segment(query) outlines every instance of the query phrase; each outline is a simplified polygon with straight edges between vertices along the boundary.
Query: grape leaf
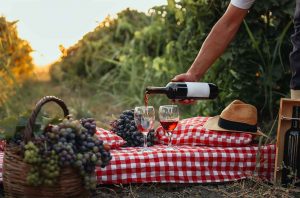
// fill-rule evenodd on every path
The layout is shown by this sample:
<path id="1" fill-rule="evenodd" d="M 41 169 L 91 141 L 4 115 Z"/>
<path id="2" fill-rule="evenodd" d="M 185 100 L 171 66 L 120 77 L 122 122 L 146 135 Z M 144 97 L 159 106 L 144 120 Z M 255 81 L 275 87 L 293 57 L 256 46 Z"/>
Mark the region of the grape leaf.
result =
<path id="1" fill-rule="evenodd" d="M 63 121 L 58 117 L 51 118 L 47 117 L 42 117 L 42 126 L 46 126 L 50 124 L 55 124 L 55 125 L 60 123 Z"/>
<path id="2" fill-rule="evenodd" d="M 10 139 L 15 136 L 16 130 L 16 126 L 18 122 L 17 118 L 15 117 L 8 117 L 0 121 L 0 139 L 4 139 L 6 140 Z"/>
<path id="3" fill-rule="evenodd" d="M 50 124 L 57 124 L 61 123 L 61 119 L 58 117 L 50 118 L 45 116 L 41 116 L 41 117 L 40 121 L 35 123 L 33 130 L 34 135 L 35 137 L 39 136 L 43 134 L 46 127 Z"/>
<path id="4" fill-rule="evenodd" d="M 31 111 L 29 110 L 27 110 L 18 115 L 18 121 L 17 125 L 20 126 L 21 126 L 25 127 L 27 124 L 31 114 Z"/>
<path id="5" fill-rule="evenodd" d="M 18 134 L 23 132 L 26 127 L 26 126 L 28 123 L 30 115 L 30 114 L 29 110 L 28 112 L 25 112 L 20 115 L 18 119 L 18 122 L 16 124 L 16 133 L 14 134 Z"/>

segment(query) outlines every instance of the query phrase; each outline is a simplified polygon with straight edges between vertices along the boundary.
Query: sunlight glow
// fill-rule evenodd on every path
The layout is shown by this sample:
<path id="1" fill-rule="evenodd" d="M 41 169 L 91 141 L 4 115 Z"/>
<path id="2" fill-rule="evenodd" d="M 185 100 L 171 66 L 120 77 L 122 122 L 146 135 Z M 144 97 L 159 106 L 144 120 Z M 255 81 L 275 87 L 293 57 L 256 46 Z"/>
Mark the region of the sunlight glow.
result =
<path id="1" fill-rule="evenodd" d="M 168 0 L 129 0 L 125 1 L 121 0 L 40 0 L 9 0 L 1 2 L 0 14 L 6 17 L 10 21 L 18 20 L 17 27 L 20 37 L 29 41 L 34 51 L 32 55 L 34 59 L 34 63 L 40 66 L 47 65 L 55 61 L 59 58 L 61 53 L 59 49 L 59 45 L 62 45 L 67 48 L 74 44 L 88 32 L 93 30 L 107 15 L 114 15 L 127 7 L 141 11 L 147 12 L 151 7 L 166 4 Z"/>

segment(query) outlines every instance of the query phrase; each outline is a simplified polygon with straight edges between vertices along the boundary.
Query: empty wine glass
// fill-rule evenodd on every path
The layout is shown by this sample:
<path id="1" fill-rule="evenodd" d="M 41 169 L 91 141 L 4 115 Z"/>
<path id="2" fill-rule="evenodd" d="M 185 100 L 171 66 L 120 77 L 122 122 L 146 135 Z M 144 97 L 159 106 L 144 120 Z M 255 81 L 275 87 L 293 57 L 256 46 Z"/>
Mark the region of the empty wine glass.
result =
<path id="1" fill-rule="evenodd" d="M 141 151 L 145 151 L 152 150 L 147 147 L 147 135 L 149 131 L 153 128 L 153 126 L 155 119 L 155 111 L 153 106 L 142 106 L 138 107 L 135 107 L 134 112 L 134 118 L 136 125 L 138 129 L 144 136 L 144 143 L 143 150 Z"/>
<path id="2" fill-rule="evenodd" d="M 167 149 L 170 150 L 174 150 L 174 147 L 172 147 L 172 133 L 175 128 L 176 128 L 179 121 L 179 110 L 177 105 L 165 105 L 159 107 L 159 117 L 161 125 L 167 133 L 169 137 L 169 140 Z"/>

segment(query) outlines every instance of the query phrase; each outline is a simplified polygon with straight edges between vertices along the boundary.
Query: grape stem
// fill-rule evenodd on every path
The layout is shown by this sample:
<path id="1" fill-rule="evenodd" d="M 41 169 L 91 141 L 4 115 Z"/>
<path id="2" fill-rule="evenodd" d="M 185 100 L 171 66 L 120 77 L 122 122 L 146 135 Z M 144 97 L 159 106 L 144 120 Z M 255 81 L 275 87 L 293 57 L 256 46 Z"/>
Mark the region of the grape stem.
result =
<path id="1" fill-rule="evenodd" d="M 45 150 L 49 150 L 47 148 L 47 142 L 45 140 L 44 145 Z"/>
<path id="2" fill-rule="evenodd" d="M 147 148 L 147 135 L 144 135 L 144 148 Z"/>

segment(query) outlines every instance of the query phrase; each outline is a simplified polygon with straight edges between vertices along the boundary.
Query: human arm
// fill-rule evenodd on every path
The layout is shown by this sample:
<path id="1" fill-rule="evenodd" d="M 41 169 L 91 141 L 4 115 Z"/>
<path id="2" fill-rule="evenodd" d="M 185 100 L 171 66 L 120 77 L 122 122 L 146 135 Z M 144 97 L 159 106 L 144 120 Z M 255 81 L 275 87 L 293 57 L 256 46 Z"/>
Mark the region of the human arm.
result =
<path id="1" fill-rule="evenodd" d="M 202 46 L 196 58 L 191 66 L 186 73 L 175 76 L 171 81 L 198 81 L 205 73 L 215 61 L 218 58 L 222 55 L 225 50 L 236 34 L 242 22 L 248 11 L 248 9 L 242 9 L 235 6 L 231 4 L 229 4 L 228 8 L 222 17 L 218 21 L 214 26 L 202 45 Z"/>

